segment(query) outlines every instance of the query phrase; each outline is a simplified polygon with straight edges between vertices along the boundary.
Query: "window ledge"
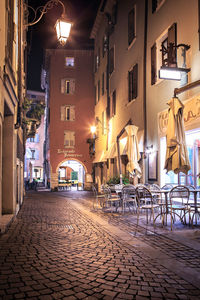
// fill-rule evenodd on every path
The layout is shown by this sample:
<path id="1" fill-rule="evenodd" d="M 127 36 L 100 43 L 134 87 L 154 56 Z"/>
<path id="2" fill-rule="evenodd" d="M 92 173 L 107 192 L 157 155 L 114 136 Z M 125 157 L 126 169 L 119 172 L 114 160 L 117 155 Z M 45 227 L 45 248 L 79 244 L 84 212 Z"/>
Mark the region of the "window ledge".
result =
<path id="1" fill-rule="evenodd" d="M 125 106 L 128 107 L 133 103 L 135 102 L 137 98 L 133 99 L 126 104 Z"/>

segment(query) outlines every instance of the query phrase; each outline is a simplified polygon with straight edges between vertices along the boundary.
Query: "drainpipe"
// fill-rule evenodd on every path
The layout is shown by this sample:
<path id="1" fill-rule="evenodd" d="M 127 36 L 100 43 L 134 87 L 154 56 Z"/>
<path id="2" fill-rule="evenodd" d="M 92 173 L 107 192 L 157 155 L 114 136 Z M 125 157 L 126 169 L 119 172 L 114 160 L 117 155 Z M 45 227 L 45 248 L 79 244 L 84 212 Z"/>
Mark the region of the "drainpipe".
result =
<path id="1" fill-rule="evenodd" d="M 147 58 L 147 34 L 148 16 L 148 0 L 145 0 L 145 7 L 144 26 L 144 48 L 143 67 L 143 100 L 144 124 L 144 139 L 143 152 L 145 153 L 147 145 L 147 113 L 146 94 L 146 70 L 147 68 L 146 64 Z M 146 173 L 145 175 L 145 180 L 146 178 Z"/>

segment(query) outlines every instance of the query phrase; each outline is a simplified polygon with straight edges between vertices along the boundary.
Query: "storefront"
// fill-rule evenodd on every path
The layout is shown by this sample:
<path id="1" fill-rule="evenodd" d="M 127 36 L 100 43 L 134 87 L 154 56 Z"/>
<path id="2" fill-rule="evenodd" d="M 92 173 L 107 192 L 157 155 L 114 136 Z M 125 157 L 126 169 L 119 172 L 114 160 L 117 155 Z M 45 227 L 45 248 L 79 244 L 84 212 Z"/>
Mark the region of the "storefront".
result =
<path id="1" fill-rule="evenodd" d="M 194 185 L 195 187 L 200 186 L 200 95 L 196 95 L 190 99 L 183 102 L 184 106 L 184 121 L 186 140 L 186 144 L 188 152 L 191 168 L 187 175 L 183 173 L 175 174 L 171 171 L 167 173 L 164 169 L 166 148 L 166 132 L 168 120 L 168 111 L 166 110 L 158 114 L 159 136 L 160 146 L 159 144 L 160 154 L 160 185 L 162 186 L 168 183 L 181 184 Z"/>

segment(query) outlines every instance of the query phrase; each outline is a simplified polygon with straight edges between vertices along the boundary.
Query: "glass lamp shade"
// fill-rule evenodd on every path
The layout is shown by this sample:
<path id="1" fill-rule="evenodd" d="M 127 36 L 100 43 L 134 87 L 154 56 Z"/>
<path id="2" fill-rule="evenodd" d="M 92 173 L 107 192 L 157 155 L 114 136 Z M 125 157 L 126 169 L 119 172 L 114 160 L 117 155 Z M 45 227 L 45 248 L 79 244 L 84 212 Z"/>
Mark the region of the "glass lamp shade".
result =
<path id="1" fill-rule="evenodd" d="M 55 25 L 57 34 L 58 41 L 63 45 L 65 44 L 68 38 L 70 33 L 71 27 L 72 24 L 68 22 L 63 18 L 62 19 L 58 19 Z"/>
<path id="2" fill-rule="evenodd" d="M 92 126 L 91 125 L 90 130 L 92 134 L 96 133 L 96 126 Z"/>

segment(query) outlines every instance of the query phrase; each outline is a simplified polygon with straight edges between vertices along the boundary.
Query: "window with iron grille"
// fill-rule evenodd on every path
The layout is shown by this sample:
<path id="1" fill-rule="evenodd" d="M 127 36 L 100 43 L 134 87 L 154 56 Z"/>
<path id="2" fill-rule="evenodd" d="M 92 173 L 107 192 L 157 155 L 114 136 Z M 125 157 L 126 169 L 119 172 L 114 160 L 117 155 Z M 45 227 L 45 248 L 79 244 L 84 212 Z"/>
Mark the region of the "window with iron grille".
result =
<path id="1" fill-rule="evenodd" d="M 129 93 L 129 102 L 136 98 L 137 98 L 138 90 L 138 64 L 136 64 L 132 69 L 132 70 L 128 72 L 128 77 Z"/>
<path id="2" fill-rule="evenodd" d="M 132 43 L 136 36 L 136 6 L 134 6 L 132 10 L 128 13 L 128 45 L 130 45 Z"/>
<path id="3" fill-rule="evenodd" d="M 97 92 L 97 100 L 99 103 L 100 97 L 100 80 L 98 81 Z"/>

